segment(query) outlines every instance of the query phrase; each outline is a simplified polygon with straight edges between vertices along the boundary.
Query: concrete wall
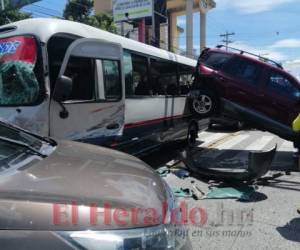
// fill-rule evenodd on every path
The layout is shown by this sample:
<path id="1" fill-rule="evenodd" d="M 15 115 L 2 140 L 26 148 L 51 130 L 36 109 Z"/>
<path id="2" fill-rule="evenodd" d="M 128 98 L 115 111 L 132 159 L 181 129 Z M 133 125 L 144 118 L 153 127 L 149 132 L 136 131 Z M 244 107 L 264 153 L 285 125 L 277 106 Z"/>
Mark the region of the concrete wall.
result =
<path id="1" fill-rule="evenodd" d="M 98 13 L 104 13 L 102 12 L 108 13 L 106 12 L 111 13 L 112 11 L 112 0 L 94 0 L 94 4 L 95 12 Z"/>

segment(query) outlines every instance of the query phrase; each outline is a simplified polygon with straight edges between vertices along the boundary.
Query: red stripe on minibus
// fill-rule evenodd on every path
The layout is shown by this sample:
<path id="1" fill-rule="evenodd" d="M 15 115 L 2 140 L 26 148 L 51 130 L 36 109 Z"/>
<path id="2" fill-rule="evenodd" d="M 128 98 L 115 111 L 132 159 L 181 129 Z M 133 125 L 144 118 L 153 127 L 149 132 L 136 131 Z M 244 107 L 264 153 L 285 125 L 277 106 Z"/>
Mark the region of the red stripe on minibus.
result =
<path id="1" fill-rule="evenodd" d="M 162 118 L 151 120 L 143 121 L 135 123 L 127 124 L 125 125 L 125 129 L 133 128 L 142 126 L 151 125 L 165 121 L 171 120 L 172 119 L 176 119 L 183 118 L 186 116 L 178 115 L 180 116 L 175 116 Z"/>

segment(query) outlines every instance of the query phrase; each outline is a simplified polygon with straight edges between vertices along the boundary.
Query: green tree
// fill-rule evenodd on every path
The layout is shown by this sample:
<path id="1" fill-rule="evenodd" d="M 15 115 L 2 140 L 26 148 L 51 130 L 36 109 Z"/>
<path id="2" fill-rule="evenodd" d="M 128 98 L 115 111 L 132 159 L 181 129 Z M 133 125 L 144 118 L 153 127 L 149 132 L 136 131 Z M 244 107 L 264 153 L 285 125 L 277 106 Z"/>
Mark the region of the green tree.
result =
<path id="1" fill-rule="evenodd" d="M 69 0 L 66 5 L 64 11 L 63 15 L 65 19 L 70 20 L 81 22 L 84 22 L 91 14 L 93 10 L 94 1 L 92 0 Z"/>
<path id="2" fill-rule="evenodd" d="M 8 23 L 17 21 L 29 18 L 31 17 L 31 14 L 22 12 L 21 10 L 17 8 L 17 9 L 12 7 L 9 0 L 5 0 L 5 10 L 0 12 L 0 26 Z"/>
<path id="3" fill-rule="evenodd" d="M 93 14 L 93 10 L 94 2 L 93 0 L 69 0 L 67 3 L 63 14 L 64 18 L 68 20 L 75 21 L 83 23 L 111 32 L 116 33 L 116 26 L 111 15 L 107 14 Z"/>
<path id="4" fill-rule="evenodd" d="M 115 24 L 111 15 L 105 14 L 97 14 L 89 17 L 88 17 L 85 23 L 92 26 L 114 33 L 118 32 Z"/>

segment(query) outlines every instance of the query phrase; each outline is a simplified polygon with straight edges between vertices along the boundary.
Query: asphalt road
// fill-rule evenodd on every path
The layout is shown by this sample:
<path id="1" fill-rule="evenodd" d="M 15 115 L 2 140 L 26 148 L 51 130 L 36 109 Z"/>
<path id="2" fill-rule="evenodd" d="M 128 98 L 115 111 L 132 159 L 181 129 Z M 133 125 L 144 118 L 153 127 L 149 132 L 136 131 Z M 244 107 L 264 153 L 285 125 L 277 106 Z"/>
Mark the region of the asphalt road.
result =
<path id="1" fill-rule="evenodd" d="M 294 149 L 292 143 L 283 140 L 269 133 L 257 131 L 205 131 L 199 134 L 197 153 L 197 162 L 202 166 L 217 168 L 247 168 L 248 151 L 256 151 L 267 150 L 277 145 L 278 148 L 275 159 L 272 164 L 272 169 L 268 175 L 276 173 L 284 174 L 277 179 L 256 187 L 256 191 L 247 202 L 234 199 L 206 199 L 196 200 L 192 198 L 181 198 L 180 202 L 185 201 L 188 208 L 188 216 L 193 208 L 203 208 L 207 219 L 203 225 L 195 225 L 189 220 L 187 231 L 192 241 L 193 249 L 260 249 L 264 250 L 273 249 L 300 249 L 300 216 L 296 211 L 300 204 L 300 175 L 296 161 L 293 157 Z M 166 165 L 173 165 L 184 167 L 184 163 L 176 162 L 179 152 L 183 148 L 167 146 L 143 159 L 153 167 L 157 168 Z M 197 177 L 191 177 L 184 179 L 179 179 L 175 174 L 170 174 L 165 179 L 172 188 L 191 188 L 195 184 L 206 195 L 212 186 L 219 186 L 219 183 L 212 183 Z M 200 216 L 196 218 L 196 222 L 200 222 Z"/>

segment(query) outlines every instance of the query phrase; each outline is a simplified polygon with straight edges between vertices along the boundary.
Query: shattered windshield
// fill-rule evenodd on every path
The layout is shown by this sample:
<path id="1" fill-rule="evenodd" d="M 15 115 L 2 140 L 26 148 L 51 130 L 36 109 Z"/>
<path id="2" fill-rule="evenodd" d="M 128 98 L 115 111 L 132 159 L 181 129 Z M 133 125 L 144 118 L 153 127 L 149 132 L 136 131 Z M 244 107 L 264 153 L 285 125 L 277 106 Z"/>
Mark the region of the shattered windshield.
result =
<path id="1" fill-rule="evenodd" d="M 17 36 L 13 37 L 0 39 L 0 105 L 27 105 L 36 103 L 38 101 L 40 94 L 40 85 L 35 73 L 35 69 L 37 62 L 37 44 L 34 38 L 30 36 Z"/>

